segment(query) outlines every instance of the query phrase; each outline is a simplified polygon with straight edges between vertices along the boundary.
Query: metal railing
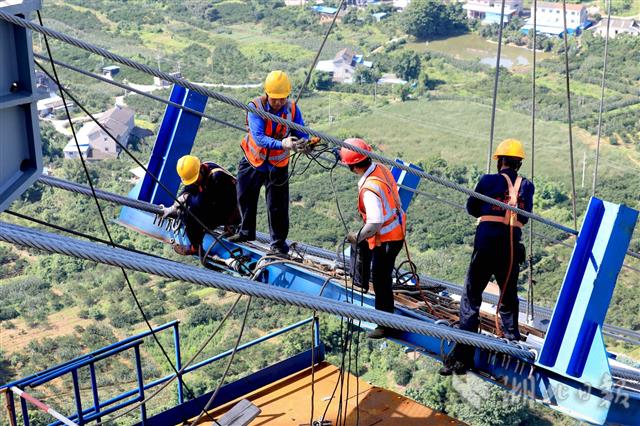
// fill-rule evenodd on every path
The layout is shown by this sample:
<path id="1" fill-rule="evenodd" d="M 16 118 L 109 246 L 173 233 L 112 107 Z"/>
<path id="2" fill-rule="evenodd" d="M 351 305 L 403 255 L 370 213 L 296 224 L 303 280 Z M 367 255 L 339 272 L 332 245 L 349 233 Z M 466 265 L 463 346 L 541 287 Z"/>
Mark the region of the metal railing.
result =
<path id="1" fill-rule="evenodd" d="M 151 335 L 152 331 L 146 331 L 35 374 L 0 386 L 0 392 L 7 392 L 7 408 L 11 424 L 17 424 L 17 420 L 14 393 L 10 388 L 14 386 L 20 389 L 35 388 L 67 375 L 71 375 L 73 386 L 73 396 L 76 412 L 67 418 L 81 426 L 94 421 L 99 422 L 103 417 L 145 400 L 145 392 L 174 378 L 177 374 L 173 373 L 148 383 L 144 379 L 140 349 L 144 338 Z M 98 362 L 129 351 L 133 351 L 135 366 L 137 387 L 104 401 L 99 400 L 99 389 L 95 367 Z M 176 368 L 182 376 L 197 370 L 229 356 L 233 350 L 228 350 L 192 365 L 180 372 L 182 368 L 180 346 L 179 321 L 175 320 L 153 329 L 153 333 L 173 329 L 173 336 Z M 310 317 L 238 346 L 237 351 L 241 351 L 308 324 L 314 321 L 314 349 L 320 347 L 320 336 L 318 319 Z M 92 406 L 88 408 L 83 408 L 79 370 L 88 367 L 91 388 Z M 22 421 L 25 426 L 30 424 L 28 407 L 25 399 L 20 398 Z M 182 382 L 178 381 L 176 388 L 178 405 L 185 403 Z M 146 404 L 140 405 L 140 421 L 144 424 L 147 418 Z M 53 426 L 63 425 L 59 420 L 48 425 Z"/>

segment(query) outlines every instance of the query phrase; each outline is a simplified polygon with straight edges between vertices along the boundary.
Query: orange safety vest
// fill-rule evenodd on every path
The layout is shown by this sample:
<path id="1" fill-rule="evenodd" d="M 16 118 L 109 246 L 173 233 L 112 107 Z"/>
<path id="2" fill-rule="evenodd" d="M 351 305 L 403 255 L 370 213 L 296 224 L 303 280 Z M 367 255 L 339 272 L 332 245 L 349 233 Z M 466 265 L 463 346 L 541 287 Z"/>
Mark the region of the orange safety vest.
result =
<path id="1" fill-rule="evenodd" d="M 486 215 L 480 216 L 478 219 L 478 224 L 482 222 L 497 222 L 516 227 L 522 228 L 523 224 L 517 220 L 517 213 L 510 210 L 506 210 L 504 216 Z M 518 196 L 522 180 L 522 176 L 517 176 L 515 184 L 513 184 L 507 174 L 501 173 L 507 182 L 509 194 L 509 200 L 507 204 L 513 207 L 517 207 L 518 203 Z"/>
<path id="2" fill-rule="evenodd" d="M 289 154 L 287 150 L 279 149 L 269 149 L 259 146 L 255 141 L 249 129 L 248 118 L 248 112 L 246 119 L 247 133 L 241 142 L 241 146 L 247 159 L 253 167 L 260 167 L 267 159 L 271 165 L 278 167 L 286 167 L 289 162 Z M 290 129 L 282 124 L 278 124 L 274 133 L 272 120 L 265 119 L 265 135 L 281 141 L 290 134 Z M 283 107 L 279 115 L 283 118 L 291 121 L 295 118 L 296 110 L 296 103 L 291 101 Z M 255 97 L 251 102 L 256 109 L 264 111 L 267 100 L 266 96 Z"/>
<path id="3" fill-rule="evenodd" d="M 364 202 L 364 195 L 365 191 L 372 191 L 381 201 L 383 212 L 383 224 L 379 231 L 373 236 L 367 239 L 369 248 L 372 249 L 388 241 L 400 241 L 404 240 L 406 231 L 406 215 L 402 209 L 398 194 L 398 189 L 395 181 L 391 173 L 384 165 L 376 164 L 375 168 L 367 177 L 364 183 L 359 190 L 359 201 L 358 210 L 366 224 L 366 212 Z"/>

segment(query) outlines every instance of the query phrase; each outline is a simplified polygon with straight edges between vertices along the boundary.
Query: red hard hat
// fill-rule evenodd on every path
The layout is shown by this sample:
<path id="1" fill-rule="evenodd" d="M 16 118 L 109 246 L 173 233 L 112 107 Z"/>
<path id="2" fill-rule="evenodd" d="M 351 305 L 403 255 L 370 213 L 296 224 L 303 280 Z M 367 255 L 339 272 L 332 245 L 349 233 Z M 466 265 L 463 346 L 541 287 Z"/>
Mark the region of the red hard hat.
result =
<path id="1" fill-rule="evenodd" d="M 342 147 L 340 151 L 340 156 L 343 163 L 347 165 L 351 165 L 356 164 L 366 159 L 367 157 L 366 155 L 350 150 L 344 147 Z M 349 138 L 344 141 L 345 143 L 364 150 L 368 151 L 372 151 L 371 146 L 366 143 L 363 139 L 357 138 Z"/>

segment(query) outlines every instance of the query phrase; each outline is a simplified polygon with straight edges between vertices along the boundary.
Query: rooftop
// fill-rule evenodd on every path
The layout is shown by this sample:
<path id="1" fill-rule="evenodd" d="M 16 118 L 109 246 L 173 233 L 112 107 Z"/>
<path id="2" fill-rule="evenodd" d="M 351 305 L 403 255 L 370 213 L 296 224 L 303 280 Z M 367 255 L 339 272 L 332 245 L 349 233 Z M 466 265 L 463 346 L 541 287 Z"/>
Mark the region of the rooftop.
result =
<path id="1" fill-rule="evenodd" d="M 563 5 L 562 2 L 539 2 L 538 1 L 537 6 L 538 9 L 543 8 L 562 9 Z M 569 11 L 580 11 L 586 7 L 582 4 L 571 4 L 567 3 L 565 8 Z"/>

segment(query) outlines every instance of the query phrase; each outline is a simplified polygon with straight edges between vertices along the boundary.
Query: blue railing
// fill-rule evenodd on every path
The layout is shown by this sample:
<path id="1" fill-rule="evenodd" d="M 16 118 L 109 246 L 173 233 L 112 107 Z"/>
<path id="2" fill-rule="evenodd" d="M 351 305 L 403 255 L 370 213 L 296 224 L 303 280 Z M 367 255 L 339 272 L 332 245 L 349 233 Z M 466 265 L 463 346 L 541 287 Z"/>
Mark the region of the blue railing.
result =
<path id="1" fill-rule="evenodd" d="M 67 418 L 82 426 L 93 421 L 99 422 L 103 417 L 144 400 L 145 392 L 174 378 L 176 374 L 170 374 L 146 384 L 143 377 L 140 349 L 144 338 L 151 335 L 152 331 L 146 331 L 43 371 L 4 385 L 0 386 L 0 392 L 6 391 L 9 397 L 7 407 L 13 424 L 17 424 L 14 396 L 10 389 L 11 385 L 22 389 L 35 388 L 63 376 L 71 374 L 76 413 Z M 105 401 L 100 402 L 95 367 L 96 363 L 130 350 L 134 353 L 137 387 Z M 169 329 L 173 329 L 173 336 L 175 355 L 175 365 L 181 377 L 230 355 L 232 350 L 226 351 L 190 366 L 182 371 L 180 344 L 179 321 L 173 321 L 152 329 L 154 333 Z M 310 317 L 239 346 L 237 351 L 241 351 L 312 322 L 314 318 Z M 82 368 L 88 368 L 91 387 L 92 407 L 83 408 L 80 390 L 80 382 L 78 371 Z M 20 397 L 22 418 L 25 426 L 30 426 L 27 402 Z M 184 395 L 181 380 L 178 380 L 176 391 L 179 405 L 184 403 Z M 319 323 L 316 318 L 315 325 L 314 343 L 316 348 L 320 345 Z M 143 403 L 140 407 L 140 421 L 143 425 L 147 418 L 146 407 Z M 63 424 L 58 421 L 49 424 L 49 426 L 57 426 Z"/>

